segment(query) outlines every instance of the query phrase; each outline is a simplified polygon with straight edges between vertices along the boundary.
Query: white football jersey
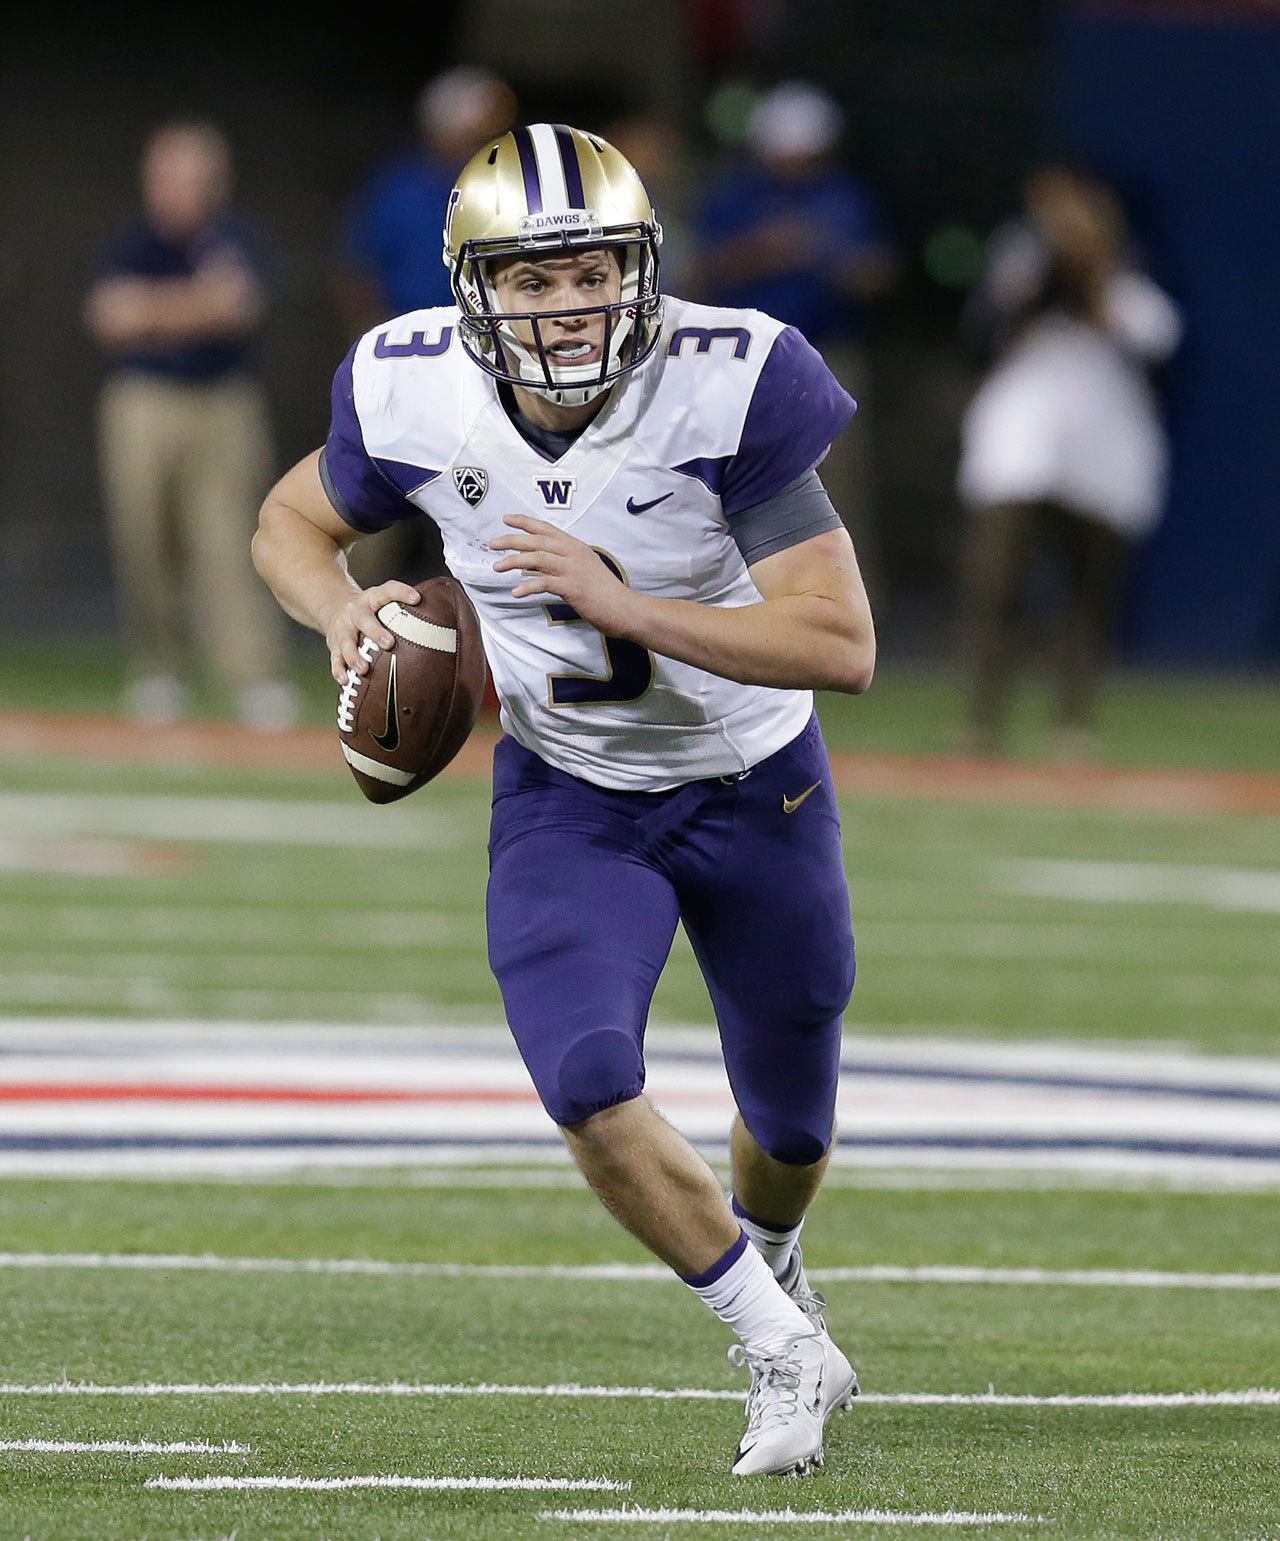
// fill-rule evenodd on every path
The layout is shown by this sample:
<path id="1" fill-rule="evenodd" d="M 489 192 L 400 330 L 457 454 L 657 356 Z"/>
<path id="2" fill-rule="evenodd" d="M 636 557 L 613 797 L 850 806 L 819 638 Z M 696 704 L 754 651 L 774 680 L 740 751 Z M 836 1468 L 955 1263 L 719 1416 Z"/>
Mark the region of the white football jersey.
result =
<path id="1" fill-rule="evenodd" d="M 599 414 L 559 459 L 549 459 L 520 435 L 499 398 L 496 383 L 469 358 L 457 338 L 458 311 L 451 307 L 415 311 L 373 329 L 358 342 L 335 376 L 332 426 L 322 462 L 324 484 L 340 513 L 359 530 L 373 531 L 422 511 L 441 528 L 446 564 L 476 608 L 507 734 L 557 768 L 605 787 L 649 791 L 748 769 L 801 733 L 812 711 L 812 693 L 740 684 L 601 633 L 570 609 L 541 595 L 514 599 L 520 571 L 495 572 L 491 541 L 511 532 L 502 516 L 518 512 L 549 521 L 591 545 L 624 581 L 643 593 L 727 607 L 750 605 L 760 599 L 731 532 L 733 518 L 785 489 L 819 461 L 855 407 L 801 334 L 758 312 L 710 308 L 668 298 L 661 337 L 651 360 L 615 386 Z"/>

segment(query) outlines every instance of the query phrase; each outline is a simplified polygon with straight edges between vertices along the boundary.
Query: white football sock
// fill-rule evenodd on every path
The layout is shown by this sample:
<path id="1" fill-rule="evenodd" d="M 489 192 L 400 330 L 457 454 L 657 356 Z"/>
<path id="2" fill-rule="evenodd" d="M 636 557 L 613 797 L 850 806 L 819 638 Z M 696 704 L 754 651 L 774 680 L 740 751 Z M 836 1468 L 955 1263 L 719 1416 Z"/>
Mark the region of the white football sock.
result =
<path id="1" fill-rule="evenodd" d="M 804 1224 L 804 1216 L 794 1227 L 781 1229 L 768 1226 L 749 1214 L 743 1209 L 735 1196 L 732 1200 L 733 1213 L 744 1231 L 771 1269 L 775 1277 L 780 1279 L 785 1275 Z"/>
<path id="2" fill-rule="evenodd" d="M 799 1335 L 813 1333 L 813 1325 L 780 1286 L 765 1262 L 744 1233 L 717 1263 L 703 1275 L 682 1278 L 749 1348 L 777 1353 Z"/>

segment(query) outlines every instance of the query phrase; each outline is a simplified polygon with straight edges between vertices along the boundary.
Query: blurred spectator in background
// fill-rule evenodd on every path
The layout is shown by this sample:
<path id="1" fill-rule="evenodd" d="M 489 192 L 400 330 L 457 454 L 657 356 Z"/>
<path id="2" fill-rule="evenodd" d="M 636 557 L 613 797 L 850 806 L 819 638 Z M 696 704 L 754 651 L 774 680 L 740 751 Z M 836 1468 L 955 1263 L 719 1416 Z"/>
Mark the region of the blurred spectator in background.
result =
<path id="1" fill-rule="evenodd" d="M 1112 190 L 1082 169 L 1054 163 L 1035 171 L 1026 183 L 1024 214 L 994 234 L 984 275 L 968 301 L 963 323 L 970 340 L 995 361 L 965 415 L 958 487 L 972 514 L 962 579 L 973 681 L 966 749 L 984 756 L 1000 752 L 1020 652 L 1029 590 L 1045 557 L 1056 559 L 1064 591 L 1055 638 L 1057 683 L 1055 754 L 1068 761 L 1092 754 L 1094 714 L 1127 553 L 1159 520 L 1165 483 L 1167 443 L 1144 368 L 1168 358 L 1178 345 L 1182 323 L 1173 302 L 1135 265 L 1122 208 Z"/>
<path id="2" fill-rule="evenodd" d="M 516 98 L 503 79 L 479 67 L 459 66 L 434 77 L 423 89 L 417 102 L 418 149 L 400 154 L 374 172 L 357 196 L 346 230 L 346 272 L 340 295 L 344 318 L 353 337 L 381 321 L 414 309 L 453 303 L 448 274 L 442 262 L 443 224 L 449 197 L 459 170 L 486 140 L 507 130 L 516 116 Z"/>
<path id="3" fill-rule="evenodd" d="M 878 200 L 869 187 L 838 164 L 837 151 L 845 128 L 842 110 L 830 96 L 808 83 L 793 81 L 779 85 L 759 99 L 748 122 L 749 160 L 712 181 L 697 227 L 702 244 L 696 297 L 715 304 L 760 309 L 799 329 L 821 353 L 860 409 L 853 430 L 840 436 L 824 463 L 823 477 L 832 501 L 852 533 L 868 590 L 880 601 L 878 545 L 871 502 L 871 468 L 868 437 L 868 372 L 864 340 L 870 306 L 889 291 L 896 279 L 896 261 Z"/>
<path id="4" fill-rule="evenodd" d="M 146 144 L 141 165 L 142 216 L 117 238 L 86 300 L 85 323 L 106 354 L 109 371 L 102 391 L 99 420 L 101 466 L 130 660 L 126 707 L 137 718 L 172 721 L 187 708 L 188 643 L 183 622 L 190 615 L 200 644 L 223 681 L 235 691 L 240 720 L 254 727 L 283 727 L 295 721 L 298 702 L 286 677 L 286 645 L 278 614 L 252 570 L 248 547 L 258 506 L 273 470 L 265 397 L 250 371 L 252 344 L 263 319 L 265 292 L 260 248 L 230 206 L 233 168 L 222 133 L 207 124 L 175 123 L 158 129 Z"/>
<path id="5" fill-rule="evenodd" d="M 339 288 L 339 305 L 350 336 L 355 338 L 385 319 L 419 308 L 453 305 L 450 276 L 442 260 L 444 222 L 450 194 L 460 170 L 485 141 L 506 131 L 515 119 L 517 101 L 506 81 L 488 70 L 460 65 L 429 79 L 418 97 L 416 114 L 420 145 L 399 154 L 373 172 L 357 196 L 346 228 L 344 269 Z M 365 542 L 352 554 L 352 570 L 365 587 L 392 576 L 414 582 L 445 571 L 439 530 L 429 521 L 403 522 Z"/>

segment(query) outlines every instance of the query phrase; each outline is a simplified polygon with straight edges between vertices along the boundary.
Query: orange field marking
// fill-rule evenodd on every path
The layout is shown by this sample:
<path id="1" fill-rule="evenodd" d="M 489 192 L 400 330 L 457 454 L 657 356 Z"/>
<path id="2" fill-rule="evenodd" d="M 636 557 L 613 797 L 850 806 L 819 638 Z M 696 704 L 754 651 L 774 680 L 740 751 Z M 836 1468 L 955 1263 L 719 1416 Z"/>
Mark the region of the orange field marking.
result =
<path id="1" fill-rule="evenodd" d="M 833 752 L 831 758 L 838 791 L 850 795 L 972 803 L 1117 809 L 1165 814 L 1280 814 L 1280 776 L 1259 773 L 1165 770 L 982 761 L 962 758 Z M 139 724 L 115 717 L 0 712 L 0 756 L 33 759 L 55 757 L 111 762 L 308 771 L 332 767 L 338 779 L 348 778 L 335 731 L 315 726 L 275 732 L 254 732 L 231 723 L 190 721 L 174 725 Z M 451 776 L 488 777 L 497 725 L 482 723 L 445 774 Z"/>

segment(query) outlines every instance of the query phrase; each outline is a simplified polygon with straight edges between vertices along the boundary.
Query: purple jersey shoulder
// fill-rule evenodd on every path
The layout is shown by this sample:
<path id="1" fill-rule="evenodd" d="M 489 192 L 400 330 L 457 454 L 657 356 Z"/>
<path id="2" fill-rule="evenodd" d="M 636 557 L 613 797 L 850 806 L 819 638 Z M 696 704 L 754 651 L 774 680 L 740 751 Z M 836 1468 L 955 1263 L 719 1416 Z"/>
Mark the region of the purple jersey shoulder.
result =
<path id="1" fill-rule="evenodd" d="M 407 495 L 433 479 L 439 472 L 382 457 L 371 456 L 367 450 L 355 400 L 353 365 L 356 349 L 352 347 L 334 374 L 331 402 L 331 422 L 321 461 L 321 476 L 325 489 L 337 512 L 356 529 L 366 533 L 380 530 L 399 521 L 418 516 L 421 512 Z"/>
<path id="2" fill-rule="evenodd" d="M 816 349 L 792 326 L 778 333 L 759 376 L 745 417 L 737 451 L 725 465 L 720 491 L 725 513 L 729 518 L 772 497 L 804 475 L 823 458 L 836 436 L 853 418 L 857 405 L 840 384 Z"/>

